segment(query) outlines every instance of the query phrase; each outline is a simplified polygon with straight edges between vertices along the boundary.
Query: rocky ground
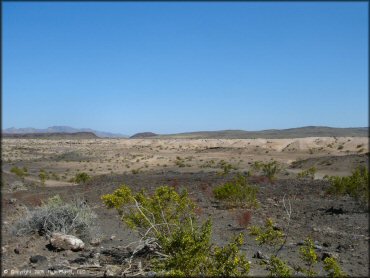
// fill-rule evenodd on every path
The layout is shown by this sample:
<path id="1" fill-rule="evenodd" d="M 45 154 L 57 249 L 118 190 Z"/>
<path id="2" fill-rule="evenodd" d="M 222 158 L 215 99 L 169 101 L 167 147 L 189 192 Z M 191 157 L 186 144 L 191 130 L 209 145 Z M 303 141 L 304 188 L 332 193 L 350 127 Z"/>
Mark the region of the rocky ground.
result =
<path id="1" fill-rule="evenodd" d="M 212 239 L 214 244 L 221 245 L 228 243 L 233 236 L 241 232 L 245 235 L 245 244 L 241 247 L 252 264 L 250 275 L 257 276 L 266 276 L 268 272 L 261 262 L 274 251 L 272 247 L 259 246 L 253 236 L 249 235 L 246 227 L 253 225 L 262 225 L 268 217 L 276 221 L 277 226 L 288 233 L 287 243 L 279 255 L 293 267 L 301 265 L 298 250 L 304 239 L 309 235 L 315 242 L 315 247 L 320 259 L 316 270 L 323 275 L 321 258 L 329 254 L 336 257 L 346 273 L 355 277 L 367 277 L 369 273 L 369 247 L 368 210 L 350 197 L 336 197 L 326 194 L 329 183 L 317 176 L 315 180 L 297 179 L 296 172 L 314 165 L 323 173 L 327 172 L 342 175 L 359 165 L 368 165 L 368 154 L 358 154 L 358 145 L 367 143 L 355 141 L 350 154 L 342 153 L 335 147 L 336 154 L 318 153 L 311 154 L 303 150 L 292 156 L 292 150 L 288 155 L 279 153 L 275 150 L 277 159 L 285 160 L 285 168 L 274 183 L 258 176 L 249 177 L 250 183 L 259 187 L 258 199 L 260 206 L 255 209 L 227 208 L 212 196 L 212 188 L 233 178 L 237 172 L 242 172 L 248 169 L 252 158 L 263 157 L 263 154 L 248 152 L 240 147 L 236 150 L 212 145 L 205 148 L 198 145 L 199 157 L 194 156 L 190 162 L 191 167 L 179 167 L 169 162 L 170 157 L 176 161 L 176 156 L 181 152 L 183 157 L 196 150 L 182 152 L 177 146 L 176 151 L 167 150 L 169 155 L 159 154 L 154 155 L 167 157 L 169 167 L 158 167 L 156 162 L 151 163 L 156 167 L 148 167 L 135 174 L 129 171 L 125 173 L 98 173 L 85 185 L 75 185 L 67 180 L 42 186 L 37 178 L 37 171 L 40 166 L 55 172 L 63 172 L 57 166 L 68 164 L 71 169 L 74 162 L 72 158 L 50 159 L 55 156 L 52 147 L 43 146 L 45 153 L 49 152 L 49 164 L 40 161 L 33 152 L 32 157 L 19 154 L 18 160 L 6 162 L 11 156 L 8 152 L 3 167 L 2 182 L 2 274 L 35 275 L 64 274 L 79 275 L 110 275 L 122 273 L 128 266 L 123 262 L 132 254 L 134 244 L 127 248 L 128 244 L 138 240 L 138 235 L 126 227 L 120 220 L 116 211 L 105 208 L 101 200 L 103 194 L 111 193 L 123 183 L 135 190 L 145 189 L 150 192 L 160 185 L 169 185 L 178 188 L 186 188 L 199 208 L 198 213 L 201 220 L 211 217 L 213 225 Z M 77 251 L 66 250 L 58 251 L 50 246 L 50 240 L 41 235 L 15 236 L 13 232 L 15 222 L 22 218 L 26 209 L 32 209 L 57 193 L 66 201 L 79 197 L 84 199 L 97 215 L 96 222 L 101 240 L 97 245 L 86 241 L 83 250 Z M 208 160 L 212 159 L 228 158 L 231 152 L 239 153 L 241 148 L 243 162 L 240 170 L 232 172 L 225 176 L 218 175 L 219 169 L 198 167 Z M 9 171 L 14 164 L 36 170 L 23 180 Z M 142 253 L 137 256 L 132 270 L 141 263 L 141 268 L 149 274 L 153 275 L 147 267 L 147 257 L 151 250 L 143 249 Z M 290 225 L 287 232 L 288 218 L 283 205 L 283 199 L 291 202 L 292 212 Z M 240 216 L 247 211 L 251 216 L 249 223 L 242 223 Z M 86 144 L 79 147 L 79 154 L 100 150 L 90 150 Z M 143 145 L 133 145 L 131 155 L 137 155 Z M 19 147 L 26 148 L 30 146 L 17 143 Z M 61 151 L 58 156 L 71 152 Z M 106 159 L 107 155 L 98 158 Z"/>

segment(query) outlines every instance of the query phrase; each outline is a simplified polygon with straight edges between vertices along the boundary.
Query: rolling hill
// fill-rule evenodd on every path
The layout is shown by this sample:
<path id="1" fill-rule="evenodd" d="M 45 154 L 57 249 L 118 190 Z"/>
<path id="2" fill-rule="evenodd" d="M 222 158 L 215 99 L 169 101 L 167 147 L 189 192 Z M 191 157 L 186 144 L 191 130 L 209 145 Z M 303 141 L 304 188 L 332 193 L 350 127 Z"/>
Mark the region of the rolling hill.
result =
<path id="1" fill-rule="evenodd" d="M 273 129 L 257 131 L 232 130 L 210 131 L 205 131 L 182 133 L 173 134 L 155 135 L 149 136 L 149 132 L 142 133 L 146 136 L 141 136 L 141 132 L 129 137 L 132 138 L 165 138 L 188 139 L 245 139 L 260 138 L 277 139 L 292 138 L 315 137 L 334 137 L 332 136 L 341 137 L 369 137 L 368 127 L 349 128 L 338 128 L 315 126 L 307 126 L 303 127 L 286 129 Z"/>

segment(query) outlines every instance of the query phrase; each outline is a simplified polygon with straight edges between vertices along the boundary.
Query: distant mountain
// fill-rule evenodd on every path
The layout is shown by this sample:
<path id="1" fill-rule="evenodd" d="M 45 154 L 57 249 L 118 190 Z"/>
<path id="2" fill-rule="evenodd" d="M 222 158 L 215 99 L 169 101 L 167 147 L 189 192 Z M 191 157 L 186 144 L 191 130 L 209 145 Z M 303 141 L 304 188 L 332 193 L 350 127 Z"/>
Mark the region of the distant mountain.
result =
<path id="1" fill-rule="evenodd" d="M 145 138 L 158 136 L 159 135 L 151 132 L 143 132 L 141 133 L 137 133 L 130 137 L 130 139 L 132 139 Z"/>
<path id="2" fill-rule="evenodd" d="M 84 128 L 78 129 L 67 126 L 54 126 L 44 129 L 38 129 L 29 127 L 27 128 L 15 128 L 13 127 L 5 129 L 1 132 L 4 134 L 19 134 L 40 133 L 68 133 L 89 132 L 94 133 L 96 136 L 104 138 L 108 137 L 111 138 L 125 138 L 129 137 L 126 135 L 115 133 L 105 132 L 93 130 L 94 129 Z"/>
<path id="3" fill-rule="evenodd" d="M 72 133 L 66 132 L 44 132 L 40 133 L 32 132 L 30 133 L 3 133 L 2 136 L 4 138 L 21 138 L 36 139 L 34 138 L 41 139 L 95 139 L 100 138 L 95 134 L 91 132 L 76 132 Z"/>
<path id="4" fill-rule="evenodd" d="M 139 133 L 129 138 L 166 138 L 189 139 L 244 139 L 259 138 L 276 139 L 293 138 L 316 137 L 369 137 L 369 131 L 368 127 L 348 128 L 337 128 L 317 126 L 307 126 L 303 127 L 286 129 L 273 129 L 257 131 L 232 130 L 210 131 L 205 131 L 158 135 L 153 135 L 149 136 L 150 132 Z M 146 136 L 141 136 L 142 133 Z"/>

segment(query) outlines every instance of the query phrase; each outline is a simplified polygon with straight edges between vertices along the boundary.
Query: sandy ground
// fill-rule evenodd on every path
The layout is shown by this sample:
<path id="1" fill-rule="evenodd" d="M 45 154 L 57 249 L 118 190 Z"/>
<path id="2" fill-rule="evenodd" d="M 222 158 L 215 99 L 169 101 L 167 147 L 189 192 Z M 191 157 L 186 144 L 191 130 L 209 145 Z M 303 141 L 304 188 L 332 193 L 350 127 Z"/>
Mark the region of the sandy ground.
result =
<path id="1" fill-rule="evenodd" d="M 345 156 L 351 154 L 363 154 L 368 152 L 368 137 L 342 137 L 338 138 L 326 137 L 309 137 L 311 138 L 287 139 L 199 139 L 194 140 L 178 139 L 101 139 L 79 140 L 52 140 L 30 139 L 3 139 L 2 151 L 3 171 L 9 171 L 12 166 L 26 166 L 32 176 L 38 177 L 38 171 L 42 169 L 54 173 L 59 177 L 59 181 L 68 182 L 79 171 L 86 172 L 92 176 L 104 174 L 123 174 L 137 171 L 144 172 L 149 170 L 164 171 L 174 169 L 184 172 L 194 172 L 211 170 L 202 166 L 213 159 L 216 163 L 222 159 L 237 167 L 239 171 L 248 170 L 253 161 L 267 161 L 274 159 L 289 167 L 293 161 L 329 156 Z M 327 169 L 320 169 L 317 173 L 319 177 L 337 172 L 341 175 L 349 174 L 352 169 L 347 167 L 337 170 L 332 167 Z M 179 168 L 176 164 L 177 157 L 184 161 L 185 167 Z M 47 181 L 47 186 L 58 185 L 66 185 L 63 183 L 55 183 Z"/>
<path id="2" fill-rule="evenodd" d="M 235 233 L 244 232 L 247 241 L 242 248 L 253 263 L 250 275 L 268 275 L 267 271 L 253 255 L 258 251 L 268 254 L 272 252 L 271 248 L 258 246 L 237 219 L 244 209 L 227 209 L 212 197 L 212 188 L 229 180 L 238 172 L 248 171 L 254 161 L 269 161 L 273 159 L 279 161 L 284 168 L 273 185 L 259 177 L 251 177 L 249 182 L 260 187 L 258 197 L 260 207 L 251 211 L 252 217 L 250 225 L 261 224 L 268 217 L 273 218 L 279 227 L 285 227 L 287 219 L 282 203 L 283 195 L 291 201 L 293 209 L 292 222 L 286 247 L 282 250 L 281 255 L 293 268 L 298 262 L 299 243 L 309 235 L 317 242 L 319 257 L 325 252 L 333 252 L 338 255 L 342 267 L 351 276 L 368 276 L 369 248 L 368 212 L 350 197 L 340 197 L 328 196 L 325 192 L 329 184 L 321 178 L 325 175 L 348 175 L 357 166 L 368 166 L 368 137 L 313 138 L 294 139 L 192 140 L 170 139 L 102 139 L 78 140 L 2 139 L 2 268 L 9 270 L 31 270 L 34 275 L 36 270 L 65 269 L 64 265 L 74 268 L 89 263 L 94 254 L 100 253 L 101 269 L 80 273 L 103 276 L 109 264 L 113 264 L 111 252 L 137 239 L 137 235 L 120 222 L 116 212 L 105 208 L 100 200 L 101 195 L 111 192 L 124 183 L 135 189 L 146 189 L 152 192 L 157 186 L 165 184 L 187 188 L 200 210 L 200 219 L 210 217 L 213 221 L 213 241 L 218 244 L 226 244 Z M 43 200 L 58 194 L 66 201 L 78 196 L 85 198 L 99 216 L 96 221 L 103 234 L 103 242 L 97 247 L 88 245 L 84 252 L 52 252 L 47 247 L 48 241 L 40 235 L 17 237 L 11 233 L 14 222 L 21 218 L 26 208 L 31 209 L 41 204 Z M 222 159 L 238 168 L 224 177 L 217 175 L 221 168 L 207 166 L 213 159 L 217 165 Z M 297 180 L 296 173 L 313 166 L 318 169 L 314 180 Z M 94 178 L 85 185 L 77 185 L 69 181 L 77 172 L 85 172 Z M 29 175 L 23 179 L 10 172 L 13 166 L 27 167 Z M 45 264 L 33 264 L 29 260 L 32 255 L 41 255 L 47 257 Z M 38 177 L 41 168 L 51 175 L 43 186 Z M 331 213 L 332 208 L 339 209 L 340 213 Z M 323 269 L 321 260 L 316 270 Z"/>

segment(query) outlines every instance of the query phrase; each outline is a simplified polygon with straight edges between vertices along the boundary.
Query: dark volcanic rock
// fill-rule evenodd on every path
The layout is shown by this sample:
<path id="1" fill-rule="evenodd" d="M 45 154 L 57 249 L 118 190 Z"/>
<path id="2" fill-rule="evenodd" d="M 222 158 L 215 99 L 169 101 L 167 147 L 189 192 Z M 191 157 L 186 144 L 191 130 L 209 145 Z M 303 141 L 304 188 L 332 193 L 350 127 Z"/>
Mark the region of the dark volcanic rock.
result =
<path id="1" fill-rule="evenodd" d="M 44 256 L 38 255 L 34 255 L 36 256 L 31 256 L 30 258 L 30 262 L 33 263 L 41 263 L 47 261 L 47 258 Z"/>

